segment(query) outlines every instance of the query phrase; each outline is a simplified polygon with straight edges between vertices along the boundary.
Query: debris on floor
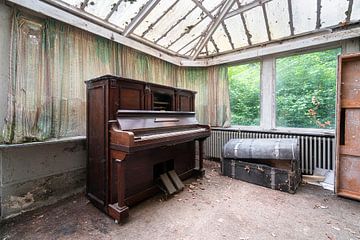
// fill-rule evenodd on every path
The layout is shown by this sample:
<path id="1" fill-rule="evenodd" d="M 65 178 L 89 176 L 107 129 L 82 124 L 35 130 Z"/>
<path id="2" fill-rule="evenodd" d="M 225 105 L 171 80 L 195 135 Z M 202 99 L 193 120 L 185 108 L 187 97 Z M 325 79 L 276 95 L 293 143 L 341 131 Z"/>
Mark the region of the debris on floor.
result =
<path id="1" fill-rule="evenodd" d="M 360 239 L 360 202 L 338 197 L 330 191 L 325 190 L 320 187 L 306 184 L 299 187 L 297 194 L 293 195 L 277 191 L 226 177 L 219 174 L 219 164 L 205 161 L 206 173 L 205 177 L 201 179 L 190 179 L 185 182 L 185 189 L 167 200 L 158 195 L 145 201 L 130 209 L 130 219 L 126 224 L 118 225 L 87 201 L 84 195 L 79 195 L 62 202 L 21 216 L 5 222 L 0 227 L 0 239 L 75 239 L 79 240 L 106 239 L 185 239 L 215 240 L 222 239 L 312 239 Z"/>

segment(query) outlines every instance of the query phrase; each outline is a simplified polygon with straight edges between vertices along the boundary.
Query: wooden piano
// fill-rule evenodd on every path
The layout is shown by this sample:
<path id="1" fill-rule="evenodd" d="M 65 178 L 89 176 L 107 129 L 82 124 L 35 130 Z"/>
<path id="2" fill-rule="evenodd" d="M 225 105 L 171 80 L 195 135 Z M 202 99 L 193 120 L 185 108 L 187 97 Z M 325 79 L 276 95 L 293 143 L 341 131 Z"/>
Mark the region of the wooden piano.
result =
<path id="1" fill-rule="evenodd" d="M 87 87 L 87 141 L 88 147 L 87 174 L 87 184 L 86 193 L 91 202 L 118 222 L 124 222 L 128 216 L 128 207 L 133 205 L 155 194 L 159 191 L 157 184 L 160 175 L 173 169 L 182 180 L 193 176 L 204 174 L 202 163 L 203 157 L 203 142 L 210 134 L 210 127 L 206 125 L 199 125 L 195 117 L 194 108 L 195 92 L 191 91 L 108 75 L 86 81 Z"/>

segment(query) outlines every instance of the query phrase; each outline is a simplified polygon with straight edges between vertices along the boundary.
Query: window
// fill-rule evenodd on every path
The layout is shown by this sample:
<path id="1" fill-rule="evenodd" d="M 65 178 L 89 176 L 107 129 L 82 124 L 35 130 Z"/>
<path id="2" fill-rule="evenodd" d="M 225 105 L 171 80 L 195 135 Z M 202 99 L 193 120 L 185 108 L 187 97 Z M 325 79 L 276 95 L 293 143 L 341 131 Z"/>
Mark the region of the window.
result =
<path id="1" fill-rule="evenodd" d="M 319 128 L 333 129 L 335 126 L 335 110 L 337 55 L 341 53 L 341 48 L 329 50 L 281 58 L 276 60 L 276 125 L 279 127 Z"/>
<path id="2" fill-rule="evenodd" d="M 257 63 L 252 63 L 235 66 L 228 68 L 229 84 L 231 115 L 231 123 L 234 125 L 255 126 L 259 125 L 260 119 L 260 62 L 255 62 Z"/>

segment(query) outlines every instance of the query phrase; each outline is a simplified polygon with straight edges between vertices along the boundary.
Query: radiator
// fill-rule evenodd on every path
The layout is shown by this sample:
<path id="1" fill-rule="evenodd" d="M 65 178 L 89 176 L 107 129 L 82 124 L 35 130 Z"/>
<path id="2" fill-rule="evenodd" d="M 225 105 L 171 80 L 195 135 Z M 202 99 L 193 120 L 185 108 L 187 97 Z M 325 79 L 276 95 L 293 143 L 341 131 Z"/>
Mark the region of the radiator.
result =
<path id="1" fill-rule="evenodd" d="M 315 168 L 318 168 L 326 170 L 333 170 L 335 162 L 335 140 L 334 136 L 327 136 L 305 135 L 299 134 L 277 133 L 260 132 L 250 131 L 226 130 L 215 129 L 211 131 L 211 135 L 205 142 L 205 147 L 204 152 L 207 159 L 220 160 L 222 148 L 227 141 L 234 138 L 298 138 L 300 145 L 300 159 L 301 169 L 303 174 L 313 174 Z"/>

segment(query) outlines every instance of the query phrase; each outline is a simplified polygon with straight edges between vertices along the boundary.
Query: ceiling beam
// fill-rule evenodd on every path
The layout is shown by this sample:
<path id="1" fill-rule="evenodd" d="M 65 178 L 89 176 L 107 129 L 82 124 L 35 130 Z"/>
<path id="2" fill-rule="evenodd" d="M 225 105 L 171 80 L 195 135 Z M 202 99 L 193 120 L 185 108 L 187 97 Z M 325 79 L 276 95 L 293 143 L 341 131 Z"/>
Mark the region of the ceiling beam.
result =
<path id="1" fill-rule="evenodd" d="M 291 1 L 293 0 L 288 0 L 288 8 L 289 20 L 290 32 L 292 36 L 294 35 L 294 31 L 293 18 L 292 6 L 292 2 Z"/>
<path id="2" fill-rule="evenodd" d="M 111 16 L 112 16 L 115 11 L 117 11 L 118 8 L 122 1 L 123 0 L 118 0 L 116 4 L 114 4 L 113 8 L 111 10 L 105 18 L 105 19 L 103 20 L 108 21 Z"/>
<path id="3" fill-rule="evenodd" d="M 237 9 L 228 13 L 225 17 L 225 19 L 229 18 L 244 12 L 252 9 L 268 2 L 273 1 L 271 0 L 256 0 L 252 2 L 247 4 L 243 5 Z"/>
<path id="4" fill-rule="evenodd" d="M 202 4 L 203 3 L 201 3 L 197 0 L 192 0 L 198 7 L 212 19 L 214 19 L 214 17 L 211 13 L 211 12 L 206 9 Z"/>
<path id="5" fill-rule="evenodd" d="M 214 32 L 215 32 L 217 28 L 222 22 L 224 18 L 231 8 L 235 2 L 235 0 L 228 0 L 224 5 L 224 6 L 221 11 L 213 21 L 206 32 L 206 34 L 202 40 L 201 41 L 193 56 L 192 55 L 192 60 L 196 59 L 199 54 L 204 47 L 207 43 L 211 37 Z"/>
<path id="6" fill-rule="evenodd" d="M 353 0 L 348 0 L 349 2 L 348 6 L 348 10 L 346 12 L 346 21 L 347 23 L 350 22 L 351 16 L 353 5 Z"/>
<path id="7" fill-rule="evenodd" d="M 226 25 L 224 21 L 222 22 L 222 26 L 226 35 L 228 39 L 229 43 L 230 44 L 232 49 L 235 49 L 235 47 L 230 34 Z"/>
<path id="8" fill-rule="evenodd" d="M 126 37 L 130 35 L 135 29 L 146 17 L 153 9 L 159 2 L 161 0 L 149 0 L 144 6 L 133 20 L 128 24 L 124 30 L 123 35 Z"/>
<path id="9" fill-rule="evenodd" d="M 173 9 L 173 8 L 179 1 L 180 0 L 176 0 L 168 9 L 159 16 L 160 17 L 156 19 L 155 22 L 151 23 L 146 30 L 142 33 L 141 37 L 144 37 L 149 31 L 153 29 L 156 24 L 165 16 L 166 16 L 169 11 Z"/>
<path id="10" fill-rule="evenodd" d="M 240 13 L 240 17 L 241 17 L 245 33 L 247 37 L 247 40 L 250 47 L 252 45 L 251 38 L 252 36 L 249 31 L 247 27 L 245 18 L 243 13 Z"/>
<path id="11" fill-rule="evenodd" d="M 154 43 L 157 43 L 162 39 L 167 36 L 167 34 L 171 31 L 179 24 L 186 19 L 186 17 L 192 13 L 197 7 L 195 5 L 191 10 L 186 13 L 182 18 L 178 19 L 176 23 L 175 23 L 171 26 L 168 28 L 168 30 L 155 40 Z"/>
<path id="12" fill-rule="evenodd" d="M 193 29 L 198 25 L 205 19 L 207 18 L 205 17 L 200 16 L 202 17 L 200 17 L 201 19 L 197 21 L 197 22 L 193 24 L 191 29 L 189 30 L 191 31 L 184 31 L 180 34 L 178 38 L 177 38 L 168 45 L 167 48 L 169 48 L 183 37 L 187 34 L 189 34 L 192 30 Z M 210 11 L 211 13 L 218 9 L 222 4 L 223 3 L 221 3 L 216 6 Z M 225 1 L 227 0 L 222 0 Z M 201 36 L 200 34 L 199 36 Z"/>
<path id="13" fill-rule="evenodd" d="M 317 12 L 316 25 L 316 29 L 320 29 L 321 25 L 321 0 L 317 0 Z"/>
<path id="14" fill-rule="evenodd" d="M 271 42 L 271 34 L 269 24 L 268 18 L 266 10 L 265 4 L 260 5 L 262 6 L 262 9 L 265 22 L 266 29 L 269 42 L 270 40 Z"/>

